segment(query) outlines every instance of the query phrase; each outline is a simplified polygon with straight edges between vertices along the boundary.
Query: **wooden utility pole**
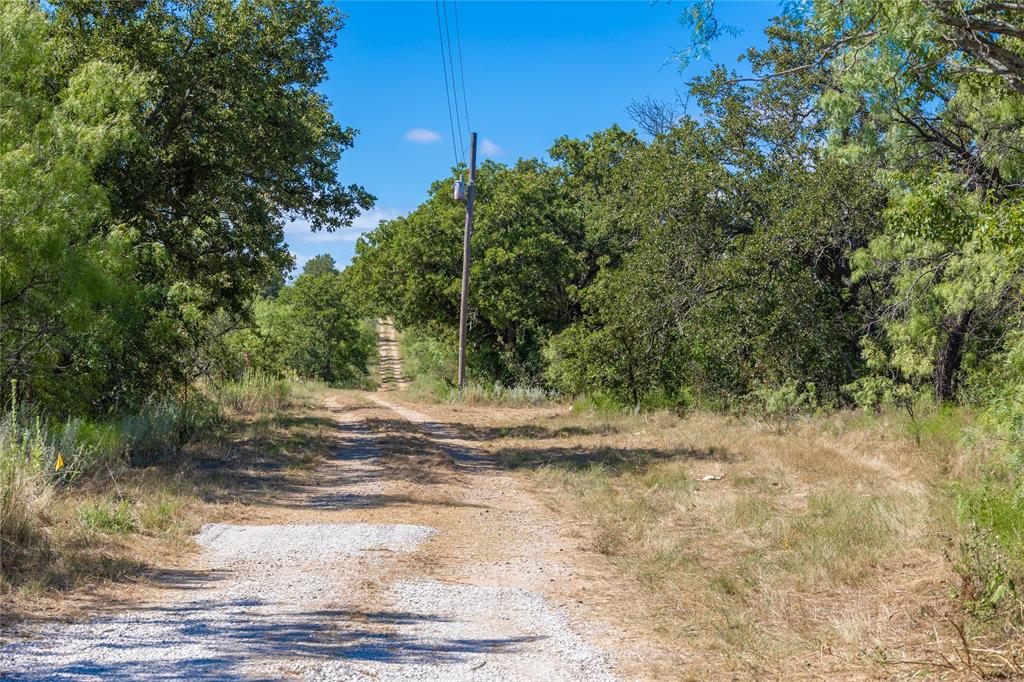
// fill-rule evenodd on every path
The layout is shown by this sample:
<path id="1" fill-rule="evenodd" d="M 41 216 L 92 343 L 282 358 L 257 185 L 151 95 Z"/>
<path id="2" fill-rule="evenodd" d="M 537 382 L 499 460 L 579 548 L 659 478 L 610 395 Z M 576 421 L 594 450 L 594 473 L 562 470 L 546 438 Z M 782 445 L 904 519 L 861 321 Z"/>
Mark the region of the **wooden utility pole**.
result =
<path id="1" fill-rule="evenodd" d="M 460 315 L 458 362 L 458 385 L 460 390 L 465 389 L 466 377 L 466 348 L 468 305 L 471 253 L 470 248 L 473 223 L 473 215 L 475 188 L 477 133 L 471 132 L 471 141 L 469 179 L 467 191 L 467 207 L 464 234 L 464 243 Z"/>

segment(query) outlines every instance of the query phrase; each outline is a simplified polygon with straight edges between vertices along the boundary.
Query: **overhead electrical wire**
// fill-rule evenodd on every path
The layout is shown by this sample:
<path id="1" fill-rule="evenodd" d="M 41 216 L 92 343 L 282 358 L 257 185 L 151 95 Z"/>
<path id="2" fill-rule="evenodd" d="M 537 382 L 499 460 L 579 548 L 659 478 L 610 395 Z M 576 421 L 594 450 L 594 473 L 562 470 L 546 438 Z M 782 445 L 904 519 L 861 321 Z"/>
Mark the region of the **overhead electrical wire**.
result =
<path id="1" fill-rule="evenodd" d="M 458 4 L 457 0 L 453 0 L 453 6 L 455 19 L 460 78 L 461 80 L 463 99 L 463 113 L 465 117 L 467 133 L 472 131 L 470 124 L 468 109 L 468 100 L 466 96 L 466 91 L 462 52 L 461 41 L 461 32 L 458 11 Z"/>
<path id="2" fill-rule="evenodd" d="M 441 5 L 444 19 L 445 35 L 447 43 L 448 57 L 448 66 L 450 70 L 453 99 L 454 103 L 456 128 L 458 132 L 459 146 L 463 153 L 462 161 L 465 163 L 465 143 L 463 135 L 461 117 L 459 105 L 458 90 L 455 73 L 454 52 L 452 45 L 451 35 L 447 7 L 447 0 L 441 0 Z"/>
<path id="3" fill-rule="evenodd" d="M 437 18 L 439 41 L 442 59 L 442 70 L 444 79 L 449 120 L 454 158 L 457 165 L 459 162 L 459 150 L 456 142 L 454 120 L 452 114 L 452 94 L 449 87 L 447 60 L 441 22 L 441 12 L 439 4 L 439 0 L 435 0 L 435 10 Z M 452 85 L 454 88 L 454 81 Z"/>

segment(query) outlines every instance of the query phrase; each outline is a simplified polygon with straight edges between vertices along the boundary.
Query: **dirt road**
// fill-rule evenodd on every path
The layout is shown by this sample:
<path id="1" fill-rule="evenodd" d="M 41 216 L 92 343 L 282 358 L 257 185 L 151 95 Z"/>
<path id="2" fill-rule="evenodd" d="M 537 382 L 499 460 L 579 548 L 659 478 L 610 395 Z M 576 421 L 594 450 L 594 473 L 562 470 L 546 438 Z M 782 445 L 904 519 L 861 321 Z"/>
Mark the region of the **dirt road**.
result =
<path id="1" fill-rule="evenodd" d="M 614 680 L 617 660 L 625 656 L 618 632 L 599 621 L 577 595 L 590 584 L 575 541 L 555 526 L 518 477 L 499 471 L 484 455 L 390 393 L 333 392 L 326 400 L 341 438 L 335 455 L 309 484 L 282 491 L 273 501 L 251 509 L 251 525 L 207 524 L 195 539 L 202 549 L 189 568 L 167 572 L 160 588 L 132 609 L 73 624 L 51 626 L 33 639 L 0 648 L 0 670 L 15 679 L 257 679 Z M 382 353 L 393 350 L 393 328 L 382 335 Z M 396 353 L 386 356 L 396 378 L 401 375 Z"/>
<path id="2" fill-rule="evenodd" d="M 397 336 L 392 320 L 386 318 L 378 321 L 377 326 L 378 332 L 379 370 L 381 387 L 381 391 L 398 390 L 404 390 L 408 383 L 403 374 L 398 345 Z"/>

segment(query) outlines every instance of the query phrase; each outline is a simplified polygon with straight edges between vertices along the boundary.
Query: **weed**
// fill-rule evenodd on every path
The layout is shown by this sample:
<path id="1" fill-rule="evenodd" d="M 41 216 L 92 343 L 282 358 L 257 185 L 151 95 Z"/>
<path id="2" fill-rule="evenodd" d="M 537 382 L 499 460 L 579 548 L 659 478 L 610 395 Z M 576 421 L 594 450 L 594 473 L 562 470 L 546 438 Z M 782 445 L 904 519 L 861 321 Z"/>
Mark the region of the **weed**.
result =
<path id="1" fill-rule="evenodd" d="M 150 534 L 157 535 L 171 532 L 177 525 L 183 506 L 181 500 L 166 496 L 162 496 L 154 500 L 148 501 L 139 512 L 139 524 L 144 531 Z"/>
<path id="2" fill-rule="evenodd" d="M 116 503 L 108 501 L 92 502 L 83 502 L 76 510 L 76 515 L 83 528 L 93 531 L 115 534 L 126 534 L 135 532 L 137 526 L 134 516 L 133 505 L 127 500 L 122 500 Z"/>
<path id="3" fill-rule="evenodd" d="M 248 372 L 238 381 L 219 382 L 211 387 L 218 404 L 234 411 L 257 414 L 272 414 L 283 410 L 289 406 L 292 392 L 292 384 L 287 380 L 260 373 Z"/>

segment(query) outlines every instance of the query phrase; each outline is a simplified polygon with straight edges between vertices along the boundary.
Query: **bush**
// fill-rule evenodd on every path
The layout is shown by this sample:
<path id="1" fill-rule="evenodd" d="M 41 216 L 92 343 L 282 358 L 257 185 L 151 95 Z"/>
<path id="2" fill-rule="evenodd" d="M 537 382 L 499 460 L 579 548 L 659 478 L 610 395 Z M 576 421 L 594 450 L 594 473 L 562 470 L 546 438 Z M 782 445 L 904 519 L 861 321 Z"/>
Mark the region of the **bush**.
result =
<path id="1" fill-rule="evenodd" d="M 547 404 L 559 399 L 557 394 L 539 387 L 525 386 L 508 387 L 497 383 L 488 385 L 469 382 L 465 389 L 451 388 L 446 396 L 447 402 L 475 405 L 534 406 Z"/>
<path id="2" fill-rule="evenodd" d="M 955 567 L 962 580 L 961 595 L 968 607 L 978 615 L 1003 615 L 1019 626 L 1024 626 L 1024 487 L 1012 481 L 989 480 L 978 484 L 960 486 L 957 491 L 957 514 L 962 530 L 962 538 L 957 548 Z"/>
<path id="3" fill-rule="evenodd" d="M 450 386 L 457 374 L 457 347 L 454 339 L 440 339 L 430 336 L 413 328 L 402 332 L 399 338 L 399 343 L 403 372 L 406 377 L 421 384 L 444 388 Z"/>
<path id="4" fill-rule="evenodd" d="M 212 391 L 218 405 L 238 412 L 261 413 L 273 413 L 284 409 L 289 405 L 292 392 L 290 382 L 264 373 L 246 372 L 240 380 L 220 382 L 214 385 Z"/>
<path id="5" fill-rule="evenodd" d="M 780 428 L 791 421 L 802 413 L 812 410 L 817 407 L 816 386 L 810 382 L 801 387 L 796 380 L 790 380 L 777 386 L 762 383 L 756 386 L 750 395 L 751 411 L 756 415 Z"/>

